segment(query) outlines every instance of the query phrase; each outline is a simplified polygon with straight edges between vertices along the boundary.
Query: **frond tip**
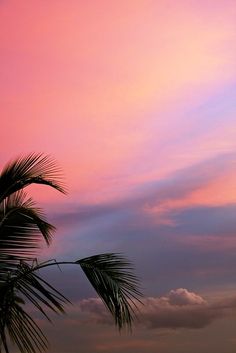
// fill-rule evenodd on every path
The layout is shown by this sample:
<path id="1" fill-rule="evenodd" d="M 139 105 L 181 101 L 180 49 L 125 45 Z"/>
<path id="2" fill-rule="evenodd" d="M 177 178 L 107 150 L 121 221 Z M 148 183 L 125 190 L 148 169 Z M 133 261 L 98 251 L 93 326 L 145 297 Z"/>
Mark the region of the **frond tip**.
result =
<path id="1" fill-rule="evenodd" d="M 134 318 L 135 299 L 140 302 L 140 298 L 142 295 L 139 289 L 139 283 L 137 278 L 133 273 L 131 264 L 122 256 L 119 254 L 111 253 L 107 253 L 89 257 L 76 261 L 81 267 L 90 282 L 114 318 L 117 326 L 120 329 L 126 326 L 130 329 Z"/>
<path id="2" fill-rule="evenodd" d="M 66 192 L 64 185 L 62 182 L 62 173 L 55 160 L 48 156 L 41 153 L 32 153 L 25 157 L 20 157 L 6 165 L 2 172 L 0 176 L 0 202 L 5 198 L 11 194 L 31 184 L 42 184 L 50 186 L 63 193 L 67 193 Z"/>

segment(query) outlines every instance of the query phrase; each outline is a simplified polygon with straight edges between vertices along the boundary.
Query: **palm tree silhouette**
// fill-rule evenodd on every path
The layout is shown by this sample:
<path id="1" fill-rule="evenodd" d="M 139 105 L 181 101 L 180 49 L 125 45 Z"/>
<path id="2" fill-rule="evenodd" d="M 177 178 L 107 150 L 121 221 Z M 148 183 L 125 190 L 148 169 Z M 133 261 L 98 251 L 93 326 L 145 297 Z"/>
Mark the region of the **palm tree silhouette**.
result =
<path id="1" fill-rule="evenodd" d="M 49 314 L 50 310 L 57 313 L 64 313 L 64 305 L 70 301 L 39 274 L 39 270 L 48 267 L 58 265 L 79 265 L 113 317 L 119 329 L 124 327 L 131 328 L 135 313 L 135 300 L 139 300 L 141 295 L 137 278 L 133 273 L 133 269 L 129 262 L 121 254 L 107 253 L 93 256 L 74 261 L 60 261 L 51 260 L 40 263 L 34 258 L 42 237 L 49 246 L 56 227 L 48 223 L 43 213 L 27 195 L 25 188 L 32 184 L 41 184 L 49 186 L 65 194 L 66 190 L 62 182 L 62 174 L 55 161 L 48 156 L 41 154 L 32 153 L 25 157 L 20 157 L 6 165 L 0 176 L 0 353 L 3 348 L 5 353 L 9 353 L 9 341 L 13 342 L 18 348 L 21 353 L 31 353 L 42 352 L 48 348 L 48 341 L 41 329 L 25 309 L 25 301 L 30 302 L 43 314 L 46 319 L 50 320 Z"/>

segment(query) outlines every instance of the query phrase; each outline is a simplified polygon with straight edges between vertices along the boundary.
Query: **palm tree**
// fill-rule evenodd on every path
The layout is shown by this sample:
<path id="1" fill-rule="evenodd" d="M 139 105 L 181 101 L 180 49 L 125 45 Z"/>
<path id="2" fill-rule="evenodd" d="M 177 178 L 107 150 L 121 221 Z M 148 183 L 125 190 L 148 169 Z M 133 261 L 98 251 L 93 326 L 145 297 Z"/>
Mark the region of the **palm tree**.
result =
<path id="1" fill-rule="evenodd" d="M 18 348 L 21 353 L 33 353 L 45 351 L 48 346 L 48 341 L 41 329 L 25 309 L 25 302 L 31 302 L 42 314 L 46 319 L 50 320 L 49 314 L 50 310 L 57 313 L 64 313 L 65 304 L 69 302 L 67 298 L 43 278 L 39 270 L 50 266 L 61 265 L 79 265 L 113 317 L 119 329 L 126 327 L 130 328 L 134 317 L 135 299 L 139 300 L 141 294 L 138 287 L 138 281 L 129 262 L 119 254 L 109 253 L 93 256 L 74 261 L 63 262 L 53 261 L 39 262 L 34 258 L 42 237 L 49 246 L 56 227 L 48 223 L 43 213 L 27 195 L 25 191 L 26 187 L 32 184 L 41 184 L 49 186 L 61 192 L 67 193 L 61 179 L 62 175 L 54 160 L 48 156 L 33 153 L 25 157 L 21 157 L 9 163 L 2 171 L 0 175 L 0 347 L 5 353 L 9 353 L 9 341 L 13 342 Z"/>

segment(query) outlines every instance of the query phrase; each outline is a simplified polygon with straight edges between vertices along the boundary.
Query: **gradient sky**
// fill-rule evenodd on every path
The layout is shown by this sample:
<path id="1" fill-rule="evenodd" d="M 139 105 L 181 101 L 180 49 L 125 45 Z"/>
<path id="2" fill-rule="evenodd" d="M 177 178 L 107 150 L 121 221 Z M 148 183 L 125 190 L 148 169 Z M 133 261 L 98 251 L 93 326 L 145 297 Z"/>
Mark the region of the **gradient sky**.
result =
<path id="1" fill-rule="evenodd" d="M 56 158 L 64 171 L 70 195 L 66 197 L 44 188 L 31 189 L 37 201 L 46 209 L 49 219 L 59 228 L 51 249 L 43 249 L 43 258 L 73 259 L 101 252 L 123 252 L 132 260 L 141 279 L 144 295 L 144 305 L 132 336 L 117 333 L 100 302 L 82 274 L 73 269 L 66 269 L 62 274 L 55 269 L 45 275 L 74 301 L 75 305 L 68 308 L 68 316 L 56 318 L 53 327 L 39 318 L 51 341 L 50 353 L 142 353 L 146 350 L 150 353 L 231 353 L 235 352 L 236 292 L 236 50 L 236 0 L 123 0 L 117 1 L 47 0 L 0 0 L 0 54 L 1 146 L 0 161 L 1 165 L 18 155 L 34 151 L 49 154 Z"/>

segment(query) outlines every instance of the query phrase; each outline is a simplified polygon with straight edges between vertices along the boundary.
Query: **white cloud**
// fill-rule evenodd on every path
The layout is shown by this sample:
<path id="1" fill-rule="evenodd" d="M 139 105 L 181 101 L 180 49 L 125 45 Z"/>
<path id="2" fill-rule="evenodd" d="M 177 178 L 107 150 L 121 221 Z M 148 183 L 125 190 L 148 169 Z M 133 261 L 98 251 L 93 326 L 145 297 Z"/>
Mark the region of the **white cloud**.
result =
<path id="1" fill-rule="evenodd" d="M 183 288 L 178 288 L 180 289 L 172 290 L 170 291 L 166 297 L 166 298 L 170 304 L 175 305 L 180 305 L 178 306 L 192 304 L 190 305 L 199 304 L 206 304 L 206 302 L 202 297 L 198 295 L 193 292 L 189 292 L 188 290 Z"/>

